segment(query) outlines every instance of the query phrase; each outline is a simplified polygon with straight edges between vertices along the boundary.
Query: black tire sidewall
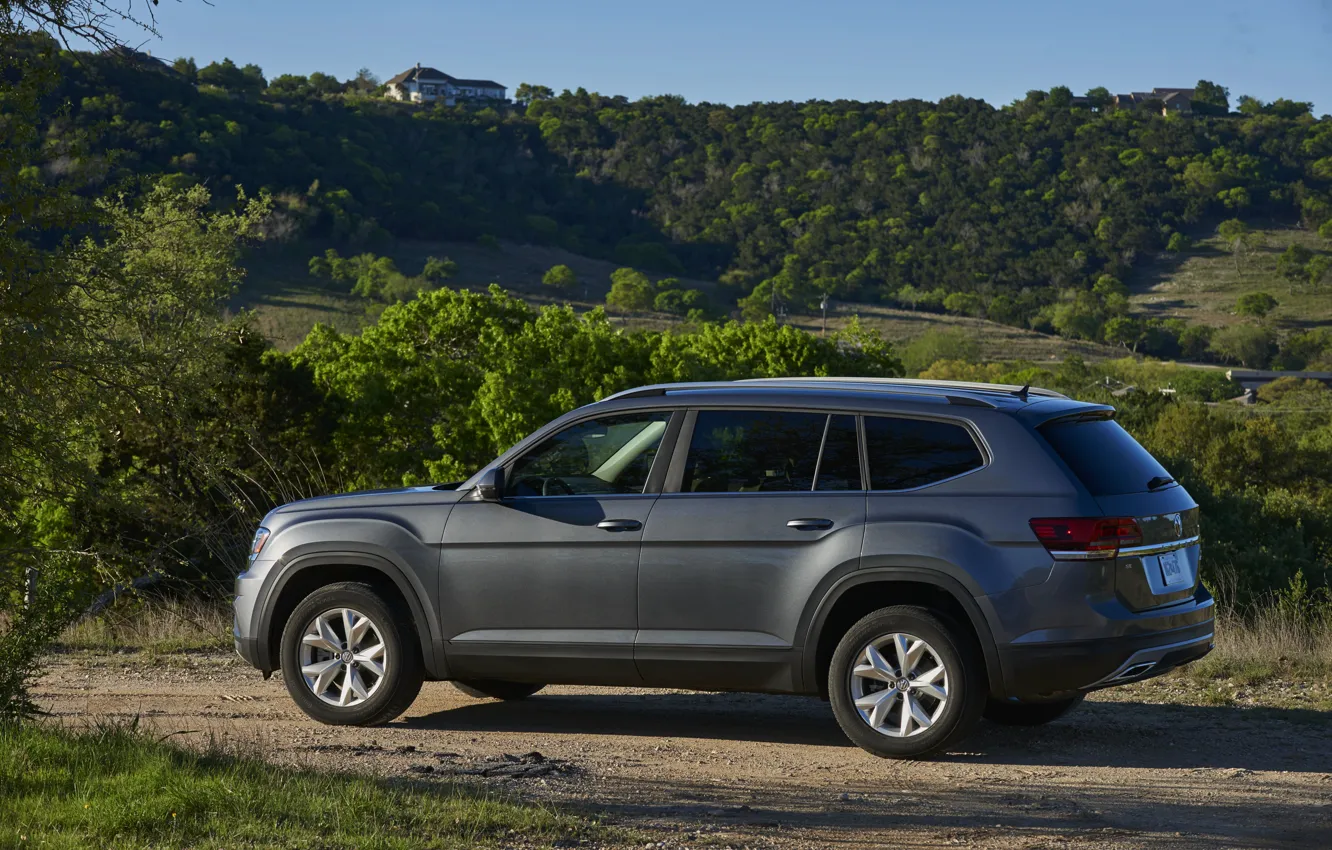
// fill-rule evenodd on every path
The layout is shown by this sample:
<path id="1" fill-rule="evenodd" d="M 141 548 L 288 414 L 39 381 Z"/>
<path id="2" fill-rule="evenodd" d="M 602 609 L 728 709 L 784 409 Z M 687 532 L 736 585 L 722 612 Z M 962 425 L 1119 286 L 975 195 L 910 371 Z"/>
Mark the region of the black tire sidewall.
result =
<path id="1" fill-rule="evenodd" d="M 976 650 L 959 627 L 925 609 L 905 605 L 873 611 L 850 628 L 838 644 L 829 669 L 828 691 L 834 714 L 842 729 L 853 742 L 874 755 L 890 758 L 918 758 L 947 747 L 974 731 L 984 708 L 987 690 Z M 907 738 L 893 738 L 875 731 L 862 719 L 853 703 L 849 688 L 849 675 L 861 649 L 872 640 L 899 631 L 923 639 L 935 649 L 947 672 L 949 684 L 949 698 L 943 714 L 927 731 Z"/>
<path id="2" fill-rule="evenodd" d="M 403 615 L 368 585 L 356 583 L 340 583 L 316 590 L 299 603 L 288 619 L 282 635 L 281 660 L 284 681 L 291 696 L 303 712 L 319 722 L 331 725 L 376 725 L 391 719 L 403 709 L 384 716 L 410 690 L 413 699 L 421 685 L 421 664 L 415 636 Z M 357 705 L 348 707 L 333 706 L 320 700 L 303 681 L 299 656 L 300 644 L 306 627 L 315 616 L 331 609 L 344 607 L 353 608 L 372 619 L 384 642 L 389 662 L 384 678 L 372 697 Z"/>

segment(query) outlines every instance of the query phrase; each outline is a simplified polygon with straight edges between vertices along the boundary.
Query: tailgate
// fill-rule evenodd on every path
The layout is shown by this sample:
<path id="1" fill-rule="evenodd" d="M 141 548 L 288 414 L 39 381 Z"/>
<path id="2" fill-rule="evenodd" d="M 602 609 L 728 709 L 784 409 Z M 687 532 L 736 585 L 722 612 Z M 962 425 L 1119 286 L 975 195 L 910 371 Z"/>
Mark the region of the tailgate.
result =
<path id="1" fill-rule="evenodd" d="M 1199 580 L 1199 510 L 1185 488 L 1173 482 L 1169 473 L 1118 424 L 1107 418 L 1075 418 L 1051 421 L 1040 427 L 1040 432 L 1095 499 L 1106 517 L 1130 517 L 1136 520 L 1142 535 L 1140 543 L 1120 548 L 1115 571 L 1116 594 L 1131 610 L 1140 611 L 1192 598 Z"/>

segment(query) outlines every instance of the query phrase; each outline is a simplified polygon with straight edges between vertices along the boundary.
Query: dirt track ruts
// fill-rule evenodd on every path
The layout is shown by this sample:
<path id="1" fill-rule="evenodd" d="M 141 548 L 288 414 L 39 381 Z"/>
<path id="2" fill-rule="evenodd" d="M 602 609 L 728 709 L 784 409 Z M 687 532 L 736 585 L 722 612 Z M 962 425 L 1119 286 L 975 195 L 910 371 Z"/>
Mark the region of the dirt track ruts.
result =
<path id="1" fill-rule="evenodd" d="M 993 848 L 1278 847 L 1332 848 L 1332 714 L 1312 710 L 1159 704 L 1152 683 L 1098 695 L 1066 718 L 1037 730 L 985 726 L 962 750 L 928 762 L 889 762 L 871 757 L 845 741 L 825 703 L 806 698 L 573 687 L 552 687 L 523 702 L 503 703 L 468 698 L 446 683 L 429 683 L 405 717 L 386 727 L 368 730 L 319 726 L 295 710 L 278 675 L 268 682 L 233 656 L 54 655 L 37 691 L 41 704 L 67 723 L 139 716 L 163 733 L 225 736 L 277 763 L 433 778 L 460 774 L 530 798 L 602 812 L 612 822 L 642 830 L 662 846 L 900 847 L 961 846 Z M 510 769 L 504 756 L 539 751 L 550 766 L 536 770 Z"/>

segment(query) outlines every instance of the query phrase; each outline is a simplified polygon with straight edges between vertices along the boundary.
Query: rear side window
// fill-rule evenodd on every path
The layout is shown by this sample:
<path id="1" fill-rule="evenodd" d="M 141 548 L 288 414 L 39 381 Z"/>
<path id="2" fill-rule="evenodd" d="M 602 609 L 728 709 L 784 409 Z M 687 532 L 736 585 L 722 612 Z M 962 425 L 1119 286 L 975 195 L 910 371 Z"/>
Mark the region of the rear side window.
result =
<path id="1" fill-rule="evenodd" d="M 984 459 L 970 432 L 960 425 L 935 421 L 886 417 L 868 416 L 864 419 L 870 475 L 870 488 L 874 490 L 903 490 L 932 484 L 979 468 L 984 465 Z"/>
<path id="2" fill-rule="evenodd" d="M 752 410 L 704 410 L 697 413 L 681 487 L 683 492 L 778 492 L 861 489 L 853 416 L 814 413 Z M 825 432 L 831 444 L 820 465 L 820 448 L 825 445 Z"/>
<path id="3" fill-rule="evenodd" d="M 1160 478 L 1169 479 L 1171 475 L 1136 440 L 1115 421 L 1106 419 L 1082 420 L 1071 419 L 1050 423 L 1041 427 L 1040 432 L 1055 451 L 1077 476 L 1093 496 L 1105 496 L 1147 492 L 1151 481 Z"/>

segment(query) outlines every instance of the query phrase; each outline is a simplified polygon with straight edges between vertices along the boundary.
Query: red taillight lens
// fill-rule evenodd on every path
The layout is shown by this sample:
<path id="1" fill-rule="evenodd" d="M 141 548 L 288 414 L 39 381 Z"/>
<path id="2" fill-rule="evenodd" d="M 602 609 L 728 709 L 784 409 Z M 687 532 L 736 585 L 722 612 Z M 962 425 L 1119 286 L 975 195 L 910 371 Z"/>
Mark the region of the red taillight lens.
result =
<path id="1" fill-rule="evenodd" d="M 1140 528 L 1133 518 L 1044 518 L 1032 519 L 1029 524 L 1039 541 L 1057 559 L 1115 558 L 1121 548 L 1140 544 L 1142 539 Z"/>

